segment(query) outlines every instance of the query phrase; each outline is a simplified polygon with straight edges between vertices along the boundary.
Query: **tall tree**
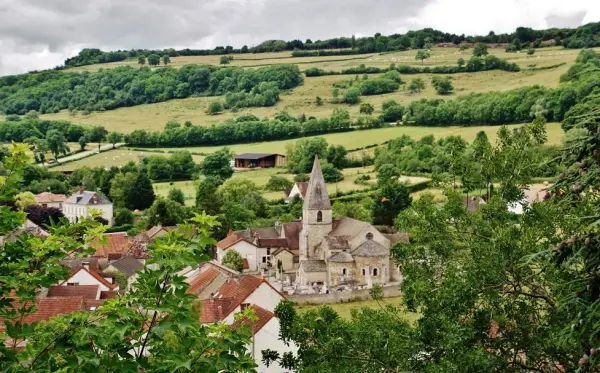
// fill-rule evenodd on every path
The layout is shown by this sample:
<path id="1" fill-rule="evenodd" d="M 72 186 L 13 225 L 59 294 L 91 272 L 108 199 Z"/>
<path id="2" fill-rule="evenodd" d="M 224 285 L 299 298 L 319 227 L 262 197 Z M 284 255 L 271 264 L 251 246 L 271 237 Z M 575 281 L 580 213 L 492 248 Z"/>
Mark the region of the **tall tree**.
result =
<path id="1" fill-rule="evenodd" d="M 147 56 L 148 65 L 155 66 L 159 65 L 160 61 L 160 56 L 156 54 L 151 54 Z"/>
<path id="2" fill-rule="evenodd" d="M 98 143 L 98 151 L 100 151 L 101 143 L 105 140 L 107 132 L 105 128 L 102 126 L 93 126 L 91 130 L 88 137 L 89 141 Z"/>
<path id="3" fill-rule="evenodd" d="M 425 59 L 426 59 L 430 58 L 430 54 L 428 51 L 422 50 L 418 50 L 415 56 L 416 61 L 417 60 L 420 60 L 422 63 L 423 64 Z"/>
<path id="4" fill-rule="evenodd" d="M 123 140 L 123 135 L 117 132 L 110 132 L 107 137 L 107 141 L 113 145 L 113 149 L 115 148 L 116 144 L 117 143 Z"/>
<path id="5" fill-rule="evenodd" d="M 171 61 L 170 56 L 167 54 L 166 54 L 162 56 L 162 60 L 164 65 L 168 65 Z"/>
<path id="6" fill-rule="evenodd" d="M 47 132 L 46 137 L 46 142 L 50 151 L 51 151 L 57 160 L 60 153 L 65 155 L 69 152 L 69 148 L 65 137 L 63 133 L 57 130 L 53 129 Z"/>
<path id="7" fill-rule="evenodd" d="M 407 208 L 411 205 L 412 199 L 409 191 L 406 185 L 395 182 L 391 182 L 382 186 L 375 195 L 371 209 L 374 224 L 391 226 L 398 215 L 401 211 Z"/>
<path id="8" fill-rule="evenodd" d="M 473 56 L 480 57 L 482 57 L 488 54 L 488 45 L 485 43 L 477 43 L 473 49 Z"/>
<path id="9" fill-rule="evenodd" d="M 233 170 L 231 166 L 231 161 L 232 155 L 228 148 L 224 148 L 220 150 L 210 154 L 204 158 L 202 163 L 201 168 L 202 173 L 206 176 L 213 176 L 225 180 L 229 178 L 233 175 Z"/>
<path id="10" fill-rule="evenodd" d="M 125 206 L 130 209 L 138 209 L 143 210 L 149 207 L 154 203 L 155 199 L 154 189 L 153 188 L 152 183 L 147 174 L 144 170 L 140 170 L 137 174 L 134 181 L 126 191 L 125 194 Z"/>
<path id="11" fill-rule="evenodd" d="M 208 215 L 218 215 L 220 212 L 221 202 L 217 193 L 217 189 L 221 183 L 221 179 L 213 176 L 209 176 L 200 181 L 197 188 L 196 193 L 196 197 L 195 204 L 197 208 L 201 211 L 205 211 Z"/>

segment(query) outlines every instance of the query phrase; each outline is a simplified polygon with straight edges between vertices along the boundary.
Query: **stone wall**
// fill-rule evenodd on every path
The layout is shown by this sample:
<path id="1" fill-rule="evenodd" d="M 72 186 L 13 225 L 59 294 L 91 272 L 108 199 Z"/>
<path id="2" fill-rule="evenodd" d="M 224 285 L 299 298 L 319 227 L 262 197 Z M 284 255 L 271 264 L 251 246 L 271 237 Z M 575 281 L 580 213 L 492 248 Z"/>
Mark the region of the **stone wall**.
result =
<path id="1" fill-rule="evenodd" d="M 333 292 L 329 294 L 315 294 L 293 295 L 285 295 L 289 300 L 299 305 L 306 304 L 324 304 L 343 303 L 347 302 L 371 299 L 368 288 L 362 290 L 358 290 L 351 292 Z M 399 284 L 382 287 L 383 291 L 384 297 L 396 297 L 401 296 L 399 285 Z"/>

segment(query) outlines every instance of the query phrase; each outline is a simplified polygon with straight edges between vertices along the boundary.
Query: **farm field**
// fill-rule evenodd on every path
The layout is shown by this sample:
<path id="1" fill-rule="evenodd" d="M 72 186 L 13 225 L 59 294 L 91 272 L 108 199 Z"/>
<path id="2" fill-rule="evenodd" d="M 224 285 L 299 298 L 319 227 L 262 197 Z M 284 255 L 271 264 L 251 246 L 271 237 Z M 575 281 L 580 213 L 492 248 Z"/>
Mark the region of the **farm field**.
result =
<path id="1" fill-rule="evenodd" d="M 437 139 L 451 135 L 460 135 L 470 143 L 479 131 L 485 131 L 492 142 L 496 140 L 496 134 L 500 126 L 444 127 L 399 126 L 376 129 L 322 135 L 317 137 L 324 137 L 329 144 L 342 145 L 350 150 L 376 144 L 380 144 L 397 137 L 407 135 L 414 139 L 418 139 L 424 136 L 434 135 Z M 188 148 L 176 148 L 208 154 L 227 146 L 235 155 L 247 152 L 260 152 L 285 154 L 287 145 L 295 143 L 299 139 L 290 139 L 277 141 L 257 143 L 239 144 L 224 146 L 192 147 Z M 548 144 L 554 145 L 563 143 L 564 134 L 559 123 L 547 123 Z M 506 126 L 510 128 L 516 128 L 519 124 Z M 172 150 L 174 148 L 162 148 Z"/>
<path id="2" fill-rule="evenodd" d="M 353 309 L 367 308 L 374 309 L 379 309 L 388 305 L 396 307 L 402 304 L 402 297 L 393 297 L 391 298 L 386 298 L 379 302 L 373 300 L 355 301 L 357 302 L 329 304 L 327 305 L 337 312 L 343 319 L 351 319 L 351 313 Z M 415 323 L 420 317 L 420 313 L 405 312 L 401 312 L 399 316 L 404 320 L 410 323 Z M 320 307 L 320 305 L 297 305 L 296 307 L 300 313 L 316 309 Z"/>
<path id="3" fill-rule="evenodd" d="M 335 108 L 347 109 L 355 119 L 359 114 L 359 105 L 335 104 L 331 103 L 333 96 L 333 83 L 355 78 L 353 75 L 329 76 L 305 78 L 305 83 L 289 92 L 283 92 L 278 103 L 271 107 L 260 107 L 243 109 L 236 112 L 226 111 L 218 115 L 208 115 L 206 111 L 210 103 L 216 100 L 223 100 L 223 97 L 194 97 L 91 113 L 90 115 L 72 114 L 65 110 L 58 113 L 41 115 L 43 119 L 67 120 L 86 125 L 103 125 L 107 130 L 128 133 L 136 129 L 161 130 L 170 119 L 182 122 L 189 121 L 196 125 L 208 126 L 246 114 L 252 114 L 260 118 L 273 117 L 277 112 L 286 111 L 295 116 L 303 114 L 319 118 L 330 116 Z M 442 97 L 446 99 L 452 99 L 472 93 L 479 93 L 493 91 L 503 91 L 536 84 L 557 88 L 560 76 L 568 70 L 569 64 L 546 70 L 513 72 L 499 71 L 453 74 L 455 91 L 453 95 Z M 430 83 L 431 78 L 436 74 L 402 75 L 405 82 L 417 78 L 423 78 L 426 82 L 426 88 L 420 94 L 410 95 L 402 89 L 396 92 L 380 95 L 361 97 L 362 101 L 373 105 L 376 110 L 374 115 L 380 115 L 382 102 L 393 99 L 406 106 L 415 100 L 441 98 L 434 90 Z M 321 97 L 325 102 L 320 107 L 314 103 L 317 96 Z M 377 74 L 369 76 L 374 79 Z M 356 62 L 350 66 L 358 66 Z"/>

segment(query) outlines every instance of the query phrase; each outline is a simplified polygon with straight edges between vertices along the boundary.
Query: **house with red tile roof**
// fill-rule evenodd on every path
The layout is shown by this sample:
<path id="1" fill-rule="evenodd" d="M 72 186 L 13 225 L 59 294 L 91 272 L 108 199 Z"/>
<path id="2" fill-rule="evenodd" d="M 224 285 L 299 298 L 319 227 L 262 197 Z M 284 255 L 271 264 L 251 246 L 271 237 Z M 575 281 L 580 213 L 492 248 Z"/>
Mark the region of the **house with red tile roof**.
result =
<path id="1" fill-rule="evenodd" d="M 59 284 L 59 286 L 72 286 L 91 285 L 95 285 L 99 287 L 100 291 L 119 291 L 119 285 L 115 283 L 113 278 L 109 276 L 100 273 L 86 265 L 79 267 L 71 268 L 71 276 Z"/>
<path id="2" fill-rule="evenodd" d="M 29 324 L 33 322 L 44 321 L 48 320 L 53 317 L 60 315 L 68 314 L 85 309 L 85 299 L 81 296 L 76 297 L 59 297 L 37 298 L 35 306 L 35 312 L 25 317 L 23 323 Z M 4 319 L 0 318 L 0 332 L 5 331 Z M 15 299 L 15 303 L 12 305 L 18 305 L 18 299 Z"/>
<path id="3" fill-rule="evenodd" d="M 116 232 L 114 233 L 106 233 L 102 235 L 101 239 L 96 242 L 91 246 L 95 249 L 95 253 L 93 256 L 113 259 L 117 259 L 121 257 L 128 251 L 131 244 L 129 240 L 128 234 L 125 232 Z"/>
<path id="4" fill-rule="evenodd" d="M 43 192 L 35 195 L 35 200 L 37 204 L 46 207 L 51 207 L 59 209 L 62 209 L 62 205 L 66 198 L 65 194 L 56 194 L 49 192 Z"/>
<path id="5" fill-rule="evenodd" d="M 236 328 L 246 325 L 252 330 L 252 341 L 248 348 L 258 365 L 257 372 L 262 373 L 272 373 L 285 371 L 277 364 L 272 364 L 268 367 L 263 364 L 261 351 L 267 349 L 275 350 L 281 354 L 287 352 L 295 352 L 298 348 L 293 344 L 288 346 L 279 339 L 279 321 L 273 313 L 276 307 L 285 297 L 264 279 L 250 275 L 242 275 L 242 276 L 229 279 L 219 287 L 216 293 L 208 299 L 204 299 L 200 308 L 200 322 L 205 323 L 223 322 Z M 238 314 L 248 308 L 252 309 L 257 320 L 240 319 Z M 212 273 L 212 269 L 204 273 Z"/>

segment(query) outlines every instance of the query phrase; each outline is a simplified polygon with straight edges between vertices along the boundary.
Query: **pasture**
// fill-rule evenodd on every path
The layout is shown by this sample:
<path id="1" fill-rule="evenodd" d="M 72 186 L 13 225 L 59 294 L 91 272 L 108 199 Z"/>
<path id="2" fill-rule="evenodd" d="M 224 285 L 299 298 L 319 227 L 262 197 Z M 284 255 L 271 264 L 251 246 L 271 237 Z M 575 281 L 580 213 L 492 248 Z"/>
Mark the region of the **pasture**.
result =
<path id="1" fill-rule="evenodd" d="M 281 111 L 286 111 L 295 116 L 303 114 L 319 118 L 330 116 L 334 108 L 343 108 L 348 110 L 354 118 L 359 115 L 359 105 L 333 104 L 333 83 L 355 78 L 353 75 L 342 75 L 305 78 L 304 84 L 289 92 L 282 93 L 279 102 L 273 107 L 248 108 L 235 112 L 227 111 L 218 115 L 210 115 L 206 113 L 209 104 L 216 100 L 223 100 L 223 97 L 195 97 L 91 113 L 90 115 L 75 114 L 64 111 L 54 114 L 45 114 L 42 118 L 68 120 L 81 124 L 94 125 L 102 125 L 109 130 L 127 133 L 136 129 L 161 130 L 167 121 L 174 120 L 181 122 L 190 121 L 196 125 L 211 125 L 246 114 L 253 114 L 260 118 L 271 117 Z M 566 50 L 554 48 L 539 49 L 533 57 L 529 57 L 524 53 L 507 53 L 499 49 L 490 49 L 491 54 L 506 58 L 521 65 L 523 70 L 519 72 L 493 71 L 453 74 L 455 93 L 443 98 L 450 99 L 473 93 L 508 90 L 537 84 L 552 87 L 558 87 L 560 75 L 564 74 L 575 60 L 578 50 Z M 296 63 L 303 69 L 314 67 L 338 71 L 344 68 L 355 67 L 364 62 L 365 66 L 387 67 L 390 63 L 420 65 L 414 58 L 415 50 L 378 55 L 366 55 L 361 59 L 356 56 L 289 58 L 289 53 L 273 53 L 265 55 L 244 55 L 242 58 L 264 56 L 262 60 L 250 59 L 233 63 L 238 63 L 252 61 L 264 63 L 268 61 L 275 63 Z M 423 78 L 426 82 L 426 89 L 417 95 L 410 95 L 402 89 L 396 92 L 382 95 L 362 97 L 362 101 L 372 104 L 376 110 L 375 115 L 380 115 L 382 102 L 393 99 L 405 105 L 422 98 L 440 98 L 431 86 L 430 81 L 434 74 L 402 75 L 405 82 L 417 78 Z M 432 58 L 425 62 L 425 66 L 455 64 L 458 57 L 470 58 L 471 52 L 466 50 L 461 56 L 457 50 L 447 48 L 440 48 L 432 50 Z M 189 63 L 203 63 L 219 56 L 202 56 L 200 57 L 177 57 L 172 60 L 184 59 Z M 556 65 L 563 62 L 567 64 L 545 70 L 533 71 L 527 70 L 527 66 L 539 67 Z M 323 99 L 323 105 L 318 106 L 315 102 L 317 95 Z M 103 69 L 112 64 L 104 64 Z"/>
<path id="2" fill-rule="evenodd" d="M 380 309 L 383 307 L 390 306 L 397 307 L 401 306 L 403 302 L 401 297 L 394 297 L 390 298 L 385 298 L 379 302 L 374 300 L 366 300 L 344 303 L 329 304 L 326 306 L 330 307 L 339 314 L 339 316 L 345 319 L 351 319 L 352 309 L 361 309 L 365 308 L 374 309 Z M 399 318 L 410 323 L 414 323 L 420 318 L 420 314 L 406 311 L 403 310 L 398 313 Z M 296 308 L 300 313 L 319 308 L 321 305 L 297 305 Z"/>

